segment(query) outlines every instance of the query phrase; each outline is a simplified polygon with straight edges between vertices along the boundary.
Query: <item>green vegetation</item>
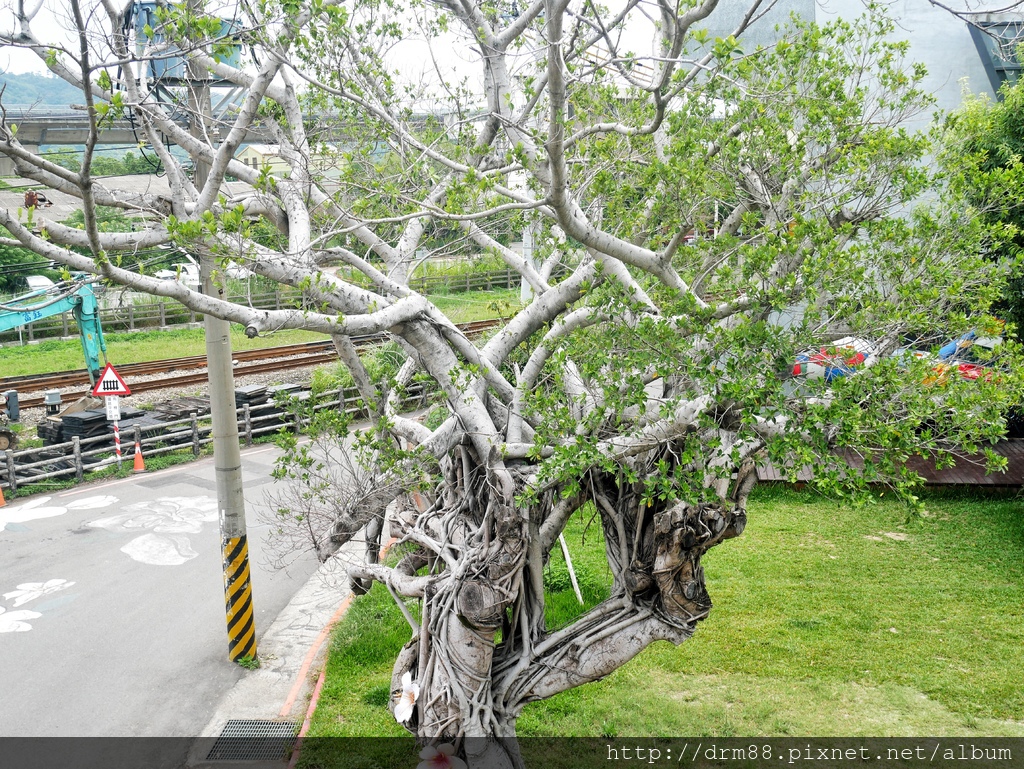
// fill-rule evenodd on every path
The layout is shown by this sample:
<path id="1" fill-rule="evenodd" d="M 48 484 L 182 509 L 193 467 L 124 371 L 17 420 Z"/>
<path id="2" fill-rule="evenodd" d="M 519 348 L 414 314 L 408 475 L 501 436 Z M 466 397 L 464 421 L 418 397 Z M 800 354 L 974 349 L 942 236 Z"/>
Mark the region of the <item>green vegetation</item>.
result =
<path id="1" fill-rule="evenodd" d="M 125 215 L 123 211 L 114 207 L 102 206 L 95 206 L 95 217 L 97 224 L 97 229 L 101 232 L 131 232 L 134 228 L 133 220 Z M 79 229 L 85 229 L 84 212 L 80 209 L 75 211 L 61 223 Z"/>
<path id="2" fill-rule="evenodd" d="M 142 152 L 138 155 L 128 150 L 120 158 L 110 155 L 98 154 L 94 156 L 91 167 L 92 175 L 99 176 L 144 175 L 162 173 L 162 165 L 153 152 Z M 58 152 L 49 153 L 49 159 L 58 165 L 76 172 L 81 170 L 81 153 L 73 150 L 63 150 Z"/>
<path id="3" fill-rule="evenodd" d="M 433 295 L 430 300 L 448 317 L 458 323 L 468 322 L 498 317 L 509 317 L 521 308 L 518 289 L 473 292 L 448 295 Z"/>
<path id="4" fill-rule="evenodd" d="M 1002 263 L 1009 275 L 997 312 L 1014 324 L 1010 332 L 1024 339 L 1024 203 L 1024 79 L 1013 84 L 1005 83 L 997 103 L 981 97 L 969 98 L 961 108 L 948 117 L 943 136 L 945 148 L 942 158 L 954 184 L 959 185 L 967 198 L 993 230 L 995 237 L 989 251 L 992 257 Z"/>
<path id="5" fill-rule="evenodd" d="M 256 670 L 260 668 L 260 661 L 258 657 L 247 655 L 235 661 L 239 666 L 247 670 Z"/>
<path id="6" fill-rule="evenodd" d="M 741 537 L 711 552 L 704 562 L 716 607 L 692 639 L 678 648 L 659 643 L 606 679 L 527 707 L 517 726 L 523 736 L 750 735 L 889 736 L 932 735 L 1024 736 L 1024 693 L 1018 685 L 1017 661 L 1024 638 L 1024 521 L 1018 500 L 991 498 L 975 493 L 924 493 L 926 516 L 909 516 L 907 507 L 886 495 L 863 507 L 842 506 L 807 492 L 760 487 L 750 504 L 750 525 Z M 404 735 L 387 708 L 392 663 L 411 632 L 387 592 L 378 587 L 356 602 L 334 634 L 322 697 L 312 724 L 311 735 Z M 595 600 L 592 584 L 607 577 L 597 525 L 592 525 L 583 538 L 584 518 L 577 515 L 565 535 L 588 600 Z M 566 622 L 578 608 L 555 548 L 546 585 L 550 592 L 549 623 Z"/>
<path id="7" fill-rule="evenodd" d="M 0 293 L 7 294 L 20 294 L 28 289 L 24 278 L 28 275 L 43 275 L 54 280 L 58 279 L 59 273 L 55 270 L 49 269 L 50 265 L 49 261 L 24 248 L 0 244 Z M 0 237 L 10 237 L 9 232 L 4 228 L 0 226 Z"/>
<path id="8" fill-rule="evenodd" d="M 494 253 L 474 256 L 470 258 L 462 257 L 447 261 L 428 260 L 419 265 L 412 274 L 411 279 L 438 277 L 445 277 L 454 278 L 465 275 L 491 271 L 503 271 L 507 269 L 505 262 Z"/>

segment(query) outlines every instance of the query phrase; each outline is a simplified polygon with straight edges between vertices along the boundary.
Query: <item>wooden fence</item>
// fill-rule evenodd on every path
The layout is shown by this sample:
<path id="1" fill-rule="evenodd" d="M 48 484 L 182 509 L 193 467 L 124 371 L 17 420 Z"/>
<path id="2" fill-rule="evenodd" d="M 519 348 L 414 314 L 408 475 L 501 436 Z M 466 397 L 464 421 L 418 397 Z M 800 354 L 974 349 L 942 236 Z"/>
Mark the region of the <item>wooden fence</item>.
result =
<path id="1" fill-rule="evenodd" d="M 70 441 L 43 447 L 3 452 L 3 465 L 0 469 L 0 487 L 16 492 L 20 486 L 49 481 L 82 481 L 85 475 L 117 464 L 112 429 L 108 434 L 87 438 L 75 437 Z M 240 444 L 251 446 L 259 437 L 285 430 L 301 432 L 313 413 L 325 409 L 342 410 L 354 419 L 365 418 L 369 415 L 355 388 L 343 388 L 321 396 L 314 401 L 308 391 L 293 393 L 286 401 L 251 406 L 247 404 L 236 410 Z M 134 443 L 139 442 L 144 459 L 176 452 L 189 452 L 197 458 L 204 447 L 213 441 L 212 427 L 209 415 L 192 412 L 189 417 L 145 426 L 136 425 L 122 432 L 123 462 L 133 463 Z M 422 405 L 426 390 L 420 385 L 411 387 L 403 402 L 408 409 Z"/>

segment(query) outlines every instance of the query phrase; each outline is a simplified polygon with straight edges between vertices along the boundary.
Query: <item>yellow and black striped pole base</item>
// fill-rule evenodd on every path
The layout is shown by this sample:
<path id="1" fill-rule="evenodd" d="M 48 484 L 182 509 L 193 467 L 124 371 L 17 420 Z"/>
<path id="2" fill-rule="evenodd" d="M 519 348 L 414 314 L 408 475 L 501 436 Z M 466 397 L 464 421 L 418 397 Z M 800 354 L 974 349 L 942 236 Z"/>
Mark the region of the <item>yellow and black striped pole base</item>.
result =
<path id="1" fill-rule="evenodd" d="M 225 597 L 230 660 L 237 661 L 245 657 L 256 658 L 257 652 L 247 540 L 246 536 L 223 539 Z"/>

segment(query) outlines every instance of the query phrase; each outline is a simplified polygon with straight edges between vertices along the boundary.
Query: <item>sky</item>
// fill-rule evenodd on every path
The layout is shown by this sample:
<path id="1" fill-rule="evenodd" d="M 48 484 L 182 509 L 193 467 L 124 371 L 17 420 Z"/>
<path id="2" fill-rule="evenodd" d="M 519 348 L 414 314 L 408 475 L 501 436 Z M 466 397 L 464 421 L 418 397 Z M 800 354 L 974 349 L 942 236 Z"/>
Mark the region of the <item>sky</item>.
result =
<path id="1" fill-rule="evenodd" d="M 11 33 L 14 27 L 18 3 L 44 3 L 31 24 L 34 36 L 42 42 L 61 44 L 73 50 L 77 49 L 79 44 L 76 36 L 71 33 L 73 25 L 67 0 L 0 0 L 0 33 Z M 408 83 L 417 85 L 421 95 L 421 107 L 426 108 L 433 102 L 429 93 L 437 88 L 440 79 L 435 73 L 429 46 L 422 40 L 405 40 L 390 51 L 390 57 L 397 69 Z M 434 41 L 434 51 L 448 81 L 459 81 L 467 77 L 471 83 L 480 80 L 479 68 L 471 63 L 469 51 L 452 37 L 451 41 Z M 45 74 L 49 71 L 38 55 L 29 50 L 5 46 L 0 49 L 0 72 Z M 208 8 L 223 18 L 232 18 L 235 14 L 236 0 L 204 0 Z M 106 27 L 106 15 L 87 17 L 87 29 L 101 35 Z M 99 7 L 98 0 L 83 0 L 83 12 Z M 483 83 L 477 82 L 476 88 L 481 88 Z M 115 76 L 115 70 L 110 71 L 111 76 Z"/>
<path id="2" fill-rule="evenodd" d="M 46 72 L 45 66 L 34 53 L 5 46 L 0 52 L 0 70 L 13 73 L 36 72 Z M 15 31 L 16 8 L 18 0 L 1 0 L 0 5 L 0 33 L 7 35 Z M 37 35 L 41 37 L 49 37 L 62 29 L 52 11 L 44 7 L 39 14 Z M 47 4 L 52 0 L 46 0 Z"/>
<path id="3" fill-rule="evenodd" d="M 71 24 L 68 0 L 0 0 L 0 32 L 9 33 L 14 27 L 15 11 L 20 1 L 29 4 L 42 2 L 43 6 L 31 24 L 37 38 L 44 42 L 59 41 L 70 47 L 77 48 L 77 41 L 70 31 Z M 413 81 L 419 80 L 423 71 L 433 71 L 428 46 L 422 41 L 405 41 L 393 52 L 400 69 Z M 46 67 L 36 54 L 30 51 L 5 47 L 0 50 L 0 71 L 15 73 L 33 72 L 46 73 Z M 465 47 L 458 45 L 453 34 L 451 41 L 442 41 L 434 47 L 441 64 L 456 74 L 473 76 L 476 68 L 468 63 Z M 213 11 L 224 18 L 232 18 L 236 0 L 206 0 L 207 5 L 220 9 Z M 651 30 L 635 30 L 630 36 L 633 49 L 651 48 Z M 95 25 L 87 20 L 87 27 L 98 32 L 102 30 L 100 19 L 94 17 Z M 84 0 L 83 5 L 86 9 L 99 5 L 95 0 Z M 613 0 L 605 5 L 614 6 L 620 4 Z"/>

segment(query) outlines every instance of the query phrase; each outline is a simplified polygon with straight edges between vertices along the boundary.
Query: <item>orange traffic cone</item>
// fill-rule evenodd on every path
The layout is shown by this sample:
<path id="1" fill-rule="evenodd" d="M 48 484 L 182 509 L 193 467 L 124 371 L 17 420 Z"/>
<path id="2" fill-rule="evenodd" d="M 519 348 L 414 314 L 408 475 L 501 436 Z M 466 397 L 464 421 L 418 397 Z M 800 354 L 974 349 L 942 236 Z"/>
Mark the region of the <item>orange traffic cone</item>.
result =
<path id="1" fill-rule="evenodd" d="M 7 504 L 4 498 L 2 487 L 0 487 L 0 508 L 4 507 Z"/>
<path id="2" fill-rule="evenodd" d="M 136 440 L 135 445 L 134 456 L 133 473 L 141 473 L 145 472 L 145 467 L 143 457 L 141 450 L 140 442 Z"/>

